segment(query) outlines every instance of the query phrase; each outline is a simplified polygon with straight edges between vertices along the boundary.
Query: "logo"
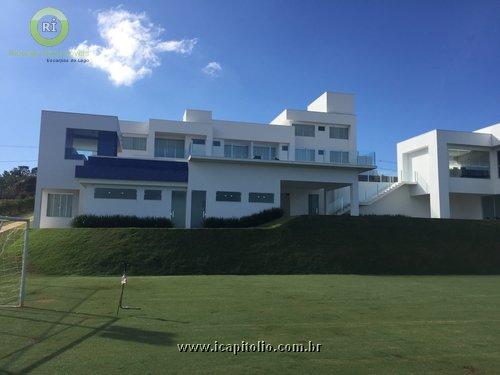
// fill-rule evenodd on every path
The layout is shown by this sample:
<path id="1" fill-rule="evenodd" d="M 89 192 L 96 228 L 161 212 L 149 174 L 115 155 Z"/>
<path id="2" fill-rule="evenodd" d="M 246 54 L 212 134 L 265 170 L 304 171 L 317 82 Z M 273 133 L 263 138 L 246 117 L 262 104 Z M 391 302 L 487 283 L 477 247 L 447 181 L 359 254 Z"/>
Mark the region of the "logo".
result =
<path id="1" fill-rule="evenodd" d="M 47 7 L 38 11 L 32 18 L 30 22 L 30 32 L 35 41 L 41 45 L 48 47 L 56 46 L 62 42 L 67 36 L 69 29 L 69 24 L 65 15 L 57 9 L 51 7 Z"/>

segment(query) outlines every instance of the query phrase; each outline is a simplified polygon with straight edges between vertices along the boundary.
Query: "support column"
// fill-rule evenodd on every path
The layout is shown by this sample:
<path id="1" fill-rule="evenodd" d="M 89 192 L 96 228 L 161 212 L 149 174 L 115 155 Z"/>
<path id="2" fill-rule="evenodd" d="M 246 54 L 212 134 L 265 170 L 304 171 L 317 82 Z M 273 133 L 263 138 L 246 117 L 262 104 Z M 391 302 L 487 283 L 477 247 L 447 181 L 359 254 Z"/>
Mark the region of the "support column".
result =
<path id="1" fill-rule="evenodd" d="M 355 180 L 351 185 L 350 190 L 350 198 L 351 206 L 350 208 L 351 216 L 359 216 L 359 189 L 357 177 L 356 175 Z"/>

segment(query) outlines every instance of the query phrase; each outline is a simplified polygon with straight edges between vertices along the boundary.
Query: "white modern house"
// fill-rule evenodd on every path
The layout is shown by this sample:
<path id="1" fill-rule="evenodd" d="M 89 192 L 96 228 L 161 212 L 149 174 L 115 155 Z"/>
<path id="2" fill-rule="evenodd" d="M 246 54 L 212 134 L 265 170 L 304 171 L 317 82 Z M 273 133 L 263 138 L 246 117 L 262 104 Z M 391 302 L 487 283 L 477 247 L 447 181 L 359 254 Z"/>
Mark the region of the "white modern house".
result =
<path id="1" fill-rule="evenodd" d="M 375 169 L 375 154 L 359 155 L 356 140 L 357 131 L 353 94 L 326 92 L 308 105 L 306 110 L 286 109 L 268 124 L 256 124 L 212 119 L 212 111 L 186 109 L 182 121 L 153 119 L 143 122 L 124 121 L 112 116 L 46 111 L 42 110 L 35 209 L 35 227 L 67 227 L 76 215 L 85 214 L 108 215 L 114 214 L 165 217 L 171 218 L 177 228 L 195 228 L 201 226 L 204 217 L 238 217 L 258 212 L 271 207 L 282 207 L 288 215 L 317 214 L 359 214 L 359 174 Z"/>
<path id="2" fill-rule="evenodd" d="M 472 219 L 500 218 L 500 123 L 473 132 L 434 130 L 398 143 L 397 148 L 399 182 L 362 203 L 360 210 L 362 214 L 398 214 L 417 217 Z"/>

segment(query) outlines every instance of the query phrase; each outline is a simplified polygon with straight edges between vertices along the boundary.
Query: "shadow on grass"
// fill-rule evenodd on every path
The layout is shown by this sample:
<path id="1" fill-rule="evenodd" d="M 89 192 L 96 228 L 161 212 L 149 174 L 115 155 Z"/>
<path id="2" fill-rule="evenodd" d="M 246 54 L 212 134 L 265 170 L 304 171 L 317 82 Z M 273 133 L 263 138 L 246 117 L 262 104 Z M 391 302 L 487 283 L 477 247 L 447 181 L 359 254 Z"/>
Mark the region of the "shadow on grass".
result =
<path id="1" fill-rule="evenodd" d="M 139 343 L 154 345 L 165 346 L 172 344 L 172 334 L 164 332 L 156 331 L 145 330 L 129 327 L 114 325 L 115 326 L 110 326 L 101 332 L 100 336 L 105 338 L 112 339 L 128 341 Z"/>
<path id="2" fill-rule="evenodd" d="M 25 345 L 10 352 L 0 354 L 0 373 L 27 373 L 35 370 L 59 356 L 97 335 L 108 339 L 128 341 L 140 344 L 161 345 L 172 345 L 172 334 L 164 332 L 144 330 L 117 325 L 113 326 L 120 318 L 107 315 L 75 312 L 74 311 L 101 289 L 81 288 L 80 296 L 74 304 L 66 310 L 34 307 L 28 307 L 18 310 L 7 310 L 15 313 L 0 314 L 0 317 L 13 320 L 13 325 L 45 325 L 45 329 L 33 336 L 25 335 L 25 336 L 7 332 L 0 332 L 3 336 L 23 337 L 29 340 Z M 27 365 L 19 365 L 31 350 L 46 342 L 50 338 L 56 338 L 55 343 L 51 342 L 50 347 L 39 349 L 40 354 L 34 355 L 34 359 Z M 63 339 L 57 341 L 57 336 L 63 333 L 82 329 L 88 331 L 69 341 Z M 98 325 L 88 325 L 94 319 L 100 319 Z M 75 322 L 65 322 L 65 318 L 72 318 Z M 50 318 L 50 314 L 56 314 L 55 320 Z M 26 331 L 31 329 L 27 326 Z M 31 314 L 31 316 L 24 315 Z"/>

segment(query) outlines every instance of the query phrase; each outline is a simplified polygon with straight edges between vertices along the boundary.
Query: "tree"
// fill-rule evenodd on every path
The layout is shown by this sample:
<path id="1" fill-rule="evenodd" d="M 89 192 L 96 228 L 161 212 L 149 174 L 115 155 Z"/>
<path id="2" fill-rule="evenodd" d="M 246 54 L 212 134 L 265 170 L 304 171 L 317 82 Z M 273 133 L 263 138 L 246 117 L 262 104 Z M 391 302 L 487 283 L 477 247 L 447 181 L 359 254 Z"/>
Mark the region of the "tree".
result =
<path id="1" fill-rule="evenodd" d="M 19 166 L 9 171 L 4 171 L 0 178 L 0 199 L 16 199 L 32 197 L 35 195 L 37 169 L 36 167 L 31 169 L 27 166 Z"/>

